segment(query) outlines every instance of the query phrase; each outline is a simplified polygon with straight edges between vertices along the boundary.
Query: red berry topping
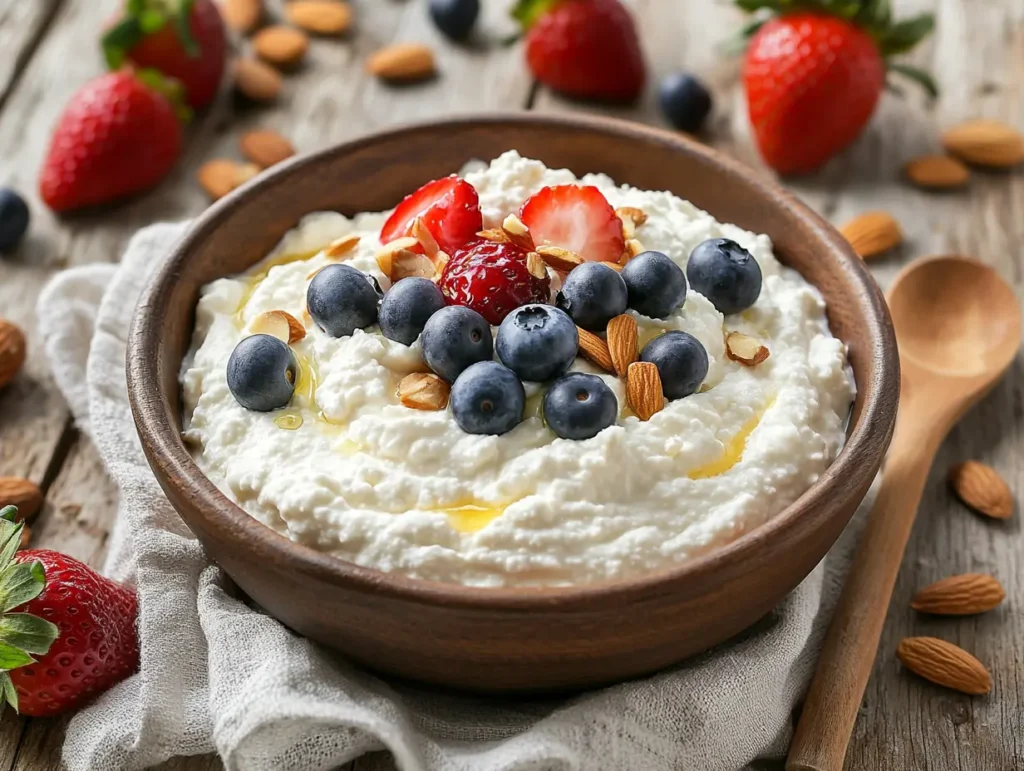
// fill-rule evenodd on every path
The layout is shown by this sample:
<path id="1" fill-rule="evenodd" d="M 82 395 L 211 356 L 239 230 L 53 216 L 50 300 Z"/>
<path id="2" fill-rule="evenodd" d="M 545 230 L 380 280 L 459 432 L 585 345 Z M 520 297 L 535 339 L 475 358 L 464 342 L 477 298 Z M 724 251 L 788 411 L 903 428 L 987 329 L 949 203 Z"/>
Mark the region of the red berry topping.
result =
<path id="1" fill-rule="evenodd" d="M 498 325 L 513 310 L 528 303 L 546 303 L 550 301 L 550 281 L 546 276 L 540 279 L 531 274 L 527 267 L 527 251 L 511 243 L 497 243 L 480 239 L 476 239 L 454 253 L 445 268 L 439 285 L 449 305 L 466 306 L 478 312 L 492 325 Z"/>
<path id="2" fill-rule="evenodd" d="M 416 218 L 420 218 L 437 242 L 440 248 L 449 255 L 475 237 L 483 226 L 478 194 L 471 184 L 453 175 L 426 184 L 405 198 L 397 207 L 382 228 L 380 239 L 385 244 L 398 238 L 410 235 L 411 226 Z"/>
<path id="3" fill-rule="evenodd" d="M 625 248 L 621 221 L 602 193 L 594 186 L 561 185 L 543 188 L 524 203 L 520 216 L 537 244 L 557 246 L 574 252 L 585 260 L 618 262 Z"/>

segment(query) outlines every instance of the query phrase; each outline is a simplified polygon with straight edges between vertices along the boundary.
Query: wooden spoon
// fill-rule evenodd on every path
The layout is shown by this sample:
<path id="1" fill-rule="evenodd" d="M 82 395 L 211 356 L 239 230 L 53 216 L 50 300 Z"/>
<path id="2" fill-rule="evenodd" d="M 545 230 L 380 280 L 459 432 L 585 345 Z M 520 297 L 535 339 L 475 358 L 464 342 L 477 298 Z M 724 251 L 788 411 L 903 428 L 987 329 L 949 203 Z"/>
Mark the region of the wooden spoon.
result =
<path id="1" fill-rule="evenodd" d="M 862 537 L 824 645 L 787 760 L 786 771 L 841 771 L 857 713 L 873 664 L 893 588 L 932 461 L 944 437 L 961 416 L 992 387 L 1014 359 L 1020 343 L 1020 307 L 1013 291 L 992 269 L 970 258 L 950 256 L 919 259 L 906 267 L 896 278 L 887 296 L 899 347 L 902 381 L 897 424 L 884 468 L 882 485 Z"/>

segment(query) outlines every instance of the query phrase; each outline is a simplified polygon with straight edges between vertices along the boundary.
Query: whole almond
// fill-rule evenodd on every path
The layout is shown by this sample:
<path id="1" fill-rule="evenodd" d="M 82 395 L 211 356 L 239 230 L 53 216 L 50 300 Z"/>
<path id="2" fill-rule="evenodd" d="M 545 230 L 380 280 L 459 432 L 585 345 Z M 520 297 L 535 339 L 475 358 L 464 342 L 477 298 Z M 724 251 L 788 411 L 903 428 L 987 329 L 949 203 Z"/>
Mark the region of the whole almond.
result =
<path id="1" fill-rule="evenodd" d="M 368 59 L 366 68 L 369 73 L 384 80 L 399 82 L 408 82 L 426 79 L 434 75 L 436 68 L 435 58 L 432 50 L 424 45 L 412 43 L 401 43 L 388 46 L 377 51 Z"/>
<path id="2" fill-rule="evenodd" d="M 0 389 L 16 376 L 23 366 L 26 359 L 26 342 L 24 334 L 19 327 L 8 321 L 0 319 Z"/>
<path id="3" fill-rule="evenodd" d="M 959 161 L 948 156 L 938 155 L 927 155 L 915 158 L 908 162 L 903 170 L 912 183 L 924 189 L 933 190 L 953 189 L 966 185 L 970 177 L 970 173 L 967 167 Z"/>
<path id="4" fill-rule="evenodd" d="M 761 342 L 754 338 L 739 332 L 729 332 L 726 337 L 726 354 L 729 359 L 748 367 L 753 367 L 769 358 L 770 352 Z"/>
<path id="5" fill-rule="evenodd" d="M 994 468 L 976 461 L 968 461 L 951 468 L 948 474 L 948 481 L 953 491 L 962 502 L 979 513 L 998 519 L 1007 519 L 1012 515 L 1014 506 L 1013 496 L 1007 484 Z"/>
<path id="6" fill-rule="evenodd" d="M 0 477 L 0 508 L 10 505 L 18 507 L 17 520 L 31 520 L 38 512 L 42 506 L 43 496 L 38 486 L 29 480 L 17 477 Z"/>
<path id="7" fill-rule="evenodd" d="M 263 0 L 223 0 L 220 7 L 224 20 L 229 27 L 240 33 L 247 34 L 257 27 L 263 15 Z"/>
<path id="8" fill-rule="evenodd" d="M 664 400 L 662 384 L 659 372 L 655 364 L 647 362 L 635 362 L 629 365 L 627 372 L 627 401 L 630 407 L 640 420 L 646 421 L 664 408 Z"/>
<path id="9" fill-rule="evenodd" d="M 283 161 L 295 154 L 295 149 L 289 140 L 273 130 L 258 129 L 246 132 L 240 137 L 239 142 L 240 149 L 244 157 L 261 168 L 266 169 Z"/>
<path id="10" fill-rule="evenodd" d="M 413 373 L 403 378 L 398 387 L 398 397 L 404 406 L 420 410 L 442 410 L 447 406 L 450 393 L 450 387 L 448 383 L 433 373 Z"/>
<path id="11" fill-rule="evenodd" d="M 282 25 L 274 25 L 260 30 L 253 38 L 253 49 L 260 58 L 267 62 L 280 67 L 292 67 L 300 63 L 307 53 L 309 42 L 308 36 L 300 30 Z"/>
<path id="12" fill-rule="evenodd" d="M 1005 597 L 1004 589 L 998 580 L 992 576 L 983 574 L 963 574 L 949 577 L 933 583 L 923 588 L 916 593 L 911 602 L 911 607 L 921 612 L 942 615 L 970 615 L 985 612 L 998 606 Z"/>
<path id="13" fill-rule="evenodd" d="M 244 165 L 228 159 L 214 159 L 203 164 L 196 173 L 199 183 L 212 200 L 217 200 L 225 196 L 244 182 L 248 172 Z"/>
<path id="14" fill-rule="evenodd" d="M 579 354 L 608 373 L 615 374 L 615 368 L 611 356 L 608 344 L 597 335 L 580 327 L 577 327 L 579 342 Z"/>
<path id="15" fill-rule="evenodd" d="M 1013 127 L 999 121 L 983 119 L 978 119 L 963 123 L 946 131 L 942 137 L 943 146 L 947 151 L 968 163 L 995 168 L 1010 168 L 1024 161 L 1024 135 Z"/>
<path id="16" fill-rule="evenodd" d="M 845 224 L 840 231 L 858 255 L 865 259 L 877 256 L 899 245 L 903 239 L 902 231 L 897 221 L 888 212 L 872 211 L 861 214 Z"/>
<path id="17" fill-rule="evenodd" d="M 259 102 L 267 102 L 275 100 L 279 94 L 282 87 L 282 77 L 278 71 L 264 63 L 256 59 L 248 57 L 242 57 L 235 62 L 234 69 L 235 86 L 239 92 L 249 99 Z"/>
<path id="18" fill-rule="evenodd" d="M 568 250 L 559 247 L 549 246 L 539 246 L 536 250 L 546 264 L 556 271 L 565 272 L 569 272 L 583 262 L 582 258 L 578 255 Z"/>
<path id="19" fill-rule="evenodd" d="M 352 24 L 353 14 L 351 8 L 347 3 L 334 0 L 293 0 L 285 5 L 286 14 L 290 22 L 309 32 L 320 35 L 339 35 L 348 31 Z"/>
<path id="20" fill-rule="evenodd" d="M 957 646 L 943 640 L 931 637 L 910 637 L 902 640 L 897 647 L 897 656 L 906 668 L 918 675 L 937 684 L 968 694 L 977 695 L 988 693 L 991 689 L 991 677 L 984 665 L 973 656 Z"/>
<path id="21" fill-rule="evenodd" d="M 292 344 L 304 338 L 306 334 L 304 326 L 300 321 L 290 314 L 282 310 L 273 310 L 262 313 L 251 321 L 249 325 L 249 331 L 254 334 L 267 334 L 277 338 L 288 344 Z"/>
<path id="22" fill-rule="evenodd" d="M 607 326 L 607 342 L 615 373 L 621 377 L 626 376 L 629 366 L 637 360 L 638 352 L 638 327 L 634 318 L 626 313 L 610 319 Z"/>

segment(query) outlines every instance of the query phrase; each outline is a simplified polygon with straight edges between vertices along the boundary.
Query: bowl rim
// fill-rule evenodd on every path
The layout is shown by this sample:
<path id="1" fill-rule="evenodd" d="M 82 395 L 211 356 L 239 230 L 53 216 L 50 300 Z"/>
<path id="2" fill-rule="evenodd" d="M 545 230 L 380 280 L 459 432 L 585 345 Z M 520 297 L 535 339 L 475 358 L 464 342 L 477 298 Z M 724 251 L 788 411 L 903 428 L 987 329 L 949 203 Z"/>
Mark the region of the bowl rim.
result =
<path id="1" fill-rule="evenodd" d="M 683 593 L 706 585 L 702 579 L 713 576 L 720 580 L 730 566 L 735 570 L 766 544 L 808 525 L 806 521 L 839 484 L 849 489 L 870 484 L 863 455 L 881 455 L 893 432 L 897 401 L 892 392 L 900 383 L 895 334 L 882 293 L 864 264 L 844 238 L 824 219 L 779 184 L 756 173 L 744 164 L 681 134 L 625 120 L 596 116 L 525 113 L 470 114 L 397 126 L 293 158 L 254 179 L 212 205 L 196 219 L 166 261 L 153 272 L 141 294 L 129 332 L 126 357 L 128 395 L 140 439 L 158 480 L 189 501 L 208 529 L 220 537 L 245 541 L 252 561 L 263 557 L 284 562 L 289 572 L 353 590 L 432 605 L 497 612 L 563 612 L 622 606 L 670 592 Z M 181 275 L 190 253 L 255 189 L 333 156 L 348 153 L 378 142 L 425 132 L 512 124 L 570 130 L 583 129 L 667 146 L 673 150 L 702 156 L 720 173 L 736 176 L 762 196 L 802 220 L 812 235 L 830 251 L 859 290 L 858 306 L 867 308 L 872 348 L 861 353 L 871 358 L 869 383 L 857 383 L 857 399 L 863 399 L 860 415 L 838 456 L 813 485 L 787 507 L 733 541 L 673 566 L 630 577 L 571 586 L 481 587 L 412 578 L 362 566 L 298 543 L 266 526 L 228 499 L 196 464 L 183 441 L 161 389 L 158 364 L 162 338 L 157 309 L 166 310 L 164 287 Z"/>

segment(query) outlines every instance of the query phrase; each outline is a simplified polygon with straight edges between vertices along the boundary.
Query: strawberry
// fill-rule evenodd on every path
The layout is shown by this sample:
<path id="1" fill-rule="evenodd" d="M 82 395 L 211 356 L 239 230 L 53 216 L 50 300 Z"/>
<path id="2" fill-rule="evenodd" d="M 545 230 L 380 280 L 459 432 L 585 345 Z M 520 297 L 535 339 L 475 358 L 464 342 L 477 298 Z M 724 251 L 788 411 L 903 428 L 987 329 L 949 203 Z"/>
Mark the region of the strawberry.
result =
<path id="1" fill-rule="evenodd" d="M 857 138 L 871 119 L 886 81 L 887 69 L 908 75 L 935 95 L 935 86 L 926 74 L 902 65 L 887 63 L 887 57 L 907 51 L 928 34 L 934 24 L 931 16 L 926 15 L 893 24 L 887 3 L 880 0 L 816 0 L 798 3 L 792 0 L 736 0 L 745 10 L 772 9 L 779 15 L 753 25 L 743 71 L 749 115 L 758 146 L 766 163 L 782 174 L 806 173 L 814 170 Z"/>
<path id="2" fill-rule="evenodd" d="M 15 553 L 20 542 L 22 525 L 15 522 L 16 508 L 8 505 L 0 513 L 0 655 L 0 705 L 5 700 L 25 715 L 49 716 L 74 708 L 133 673 L 138 665 L 139 652 L 136 629 L 137 599 L 133 591 L 101 576 L 79 561 L 51 550 L 28 550 Z"/>
<path id="3" fill-rule="evenodd" d="M 511 13 L 526 30 L 526 57 L 529 68 L 536 79 L 553 89 L 571 97 L 614 102 L 632 102 L 641 94 L 647 76 L 636 28 L 629 12 L 618 0 L 520 0 Z"/>
<path id="4" fill-rule="evenodd" d="M 415 219 L 419 218 L 434 237 L 441 249 L 449 254 L 473 239 L 483 226 L 477 191 L 467 182 L 453 175 L 427 183 L 408 196 L 399 204 L 383 226 L 380 237 L 381 243 L 387 243 L 401 237 L 408 236 Z"/>
<path id="5" fill-rule="evenodd" d="M 519 218 L 527 226 L 536 244 L 557 246 L 574 252 L 585 260 L 617 262 L 621 257 L 625 248 L 621 221 L 602 193 L 596 187 L 569 184 L 543 188 L 524 203 Z"/>
<path id="6" fill-rule="evenodd" d="M 538 278 L 530 273 L 527 266 L 527 251 L 511 243 L 497 243 L 477 238 L 453 253 L 443 271 L 439 286 L 449 305 L 462 305 L 477 311 L 492 325 L 498 325 L 512 310 L 529 303 L 548 303 L 550 299 L 550 281 L 548 277 Z"/>
<path id="7" fill-rule="evenodd" d="M 138 68 L 151 68 L 179 81 L 183 86 L 187 103 L 197 110 L 211 103 L 217 95 L 225 70 L 228 46 L 224 23 L 214 0 L 126 0 L 123 14 L 103 36 L 102 45 L 110 69 L 118 70 L 127 62 Z"/>
<path id="8" fill-rule="evenodd" d="M 182 129 L 174 108 L 175 86 L 152 71 L 133 72 L 125 70 L 104 75 L 85 85 L 71 100 L 58 121 L 40 177 L 40 192 L 43 200 L 55 213 L 106 202 L 153 187 L 168 174 L 181 153 Z"/>

